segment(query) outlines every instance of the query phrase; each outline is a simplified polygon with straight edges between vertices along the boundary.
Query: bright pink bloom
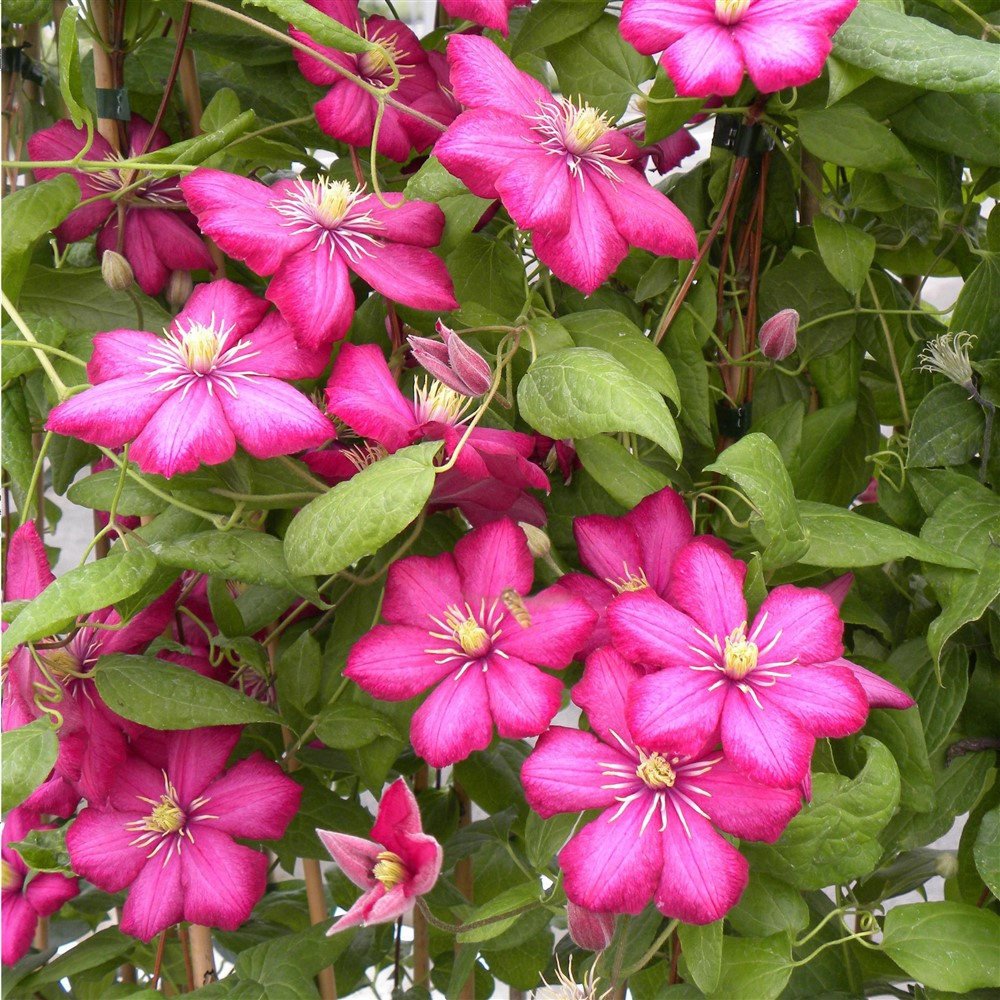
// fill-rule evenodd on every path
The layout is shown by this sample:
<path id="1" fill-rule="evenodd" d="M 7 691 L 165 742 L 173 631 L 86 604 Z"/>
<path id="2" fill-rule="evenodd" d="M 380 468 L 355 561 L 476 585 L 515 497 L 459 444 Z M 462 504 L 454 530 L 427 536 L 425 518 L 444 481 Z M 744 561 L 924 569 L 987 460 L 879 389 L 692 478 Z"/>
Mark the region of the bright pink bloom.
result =
<path id="1" fill-rule="evenodd" d="M 4 820 L 0 866 L 0 887 L 0 917 L 2 921 L 2 964 L 9 966 L 16 964 L 30 949 L 39 918 L 50 916 L 79 893 L 78 880 L 56 872 L 38 872 L 26 883 L 29 869 L 18 853 L 8 845 L 24 840 L 33 829 L 52 829 L 52 824 L 40 824 L 36 814 L 22 805 L 12 810 Z"/>
<path id="2" fill-rule="evenodd" d="M 436 144 L 434 151 L 444 166 L 480 197 L 500 199 L 519 227 L 532 231 L 534 252 L 559 278 L 588 294 L 601 286 L 635 245 L 659 255 L 693 258 L 698 246 L 693 228 L 681 212 L 630 164 L 639 153 L 634 143 L 594 108 L 553 96 L 538 80 L 519 70 L 494 43 L 480 36 L 452 35 L 447 46 L 455 95 L 472 110 L 463 113 Z"/>
<path id="3" fill-rule="evenodd" d="M 118 205 L 124 205 L 124 234 L 121 251 L 132 267 L 137 284 L 148 295 L 158 294 L 166 285 L 172 272 L 213 268 L 213 262 L 188 213 L 175 210 L 184 203 L 175 177 L 151 179 L 116 202 L 105 198 L 74 210 L 54 231 L 61 245 L 79 241 L 96 232 L 98 257 L 106 250 L 118 250 Z M 34 168 L 35 178 L 42 180 L 69 172 L 80 185 L 82 200 L 118 191 L 135 180 L 134 171 L 117 169 L 113 164 L 120 158 L 100 134 L 96 134 L 91 148 L 83 159 L 90 161 L 109 161 L 109 169 L 101 172 L 74 171 L 63 168 Z M 62 120 L 34 134 L 27 142 L 30 157 L 35 160 L 67 160 L 77 156 L 86 143 L 86 129 L 76 129 L 69 120 Z M 140 116 L 133 116 L 128 126 L 130 156 L 138 155 L 147 139 L 151 125 Z M 170 138 L 159 129 L 148 149 L 154 151 L 170 144 Z M 165 208 L 136 206 L 140 202 Z"/>
<path id="4" fill-rule="evenodd" d="M 857 5 L 857 0 L 624 0 L 620 22 L 621 35 L 640 52 L 650 54 L 664 51 L 661 62 L 681 96 L 733 95 L 738 91 L 746 69 L 759 91 L 767 93 L 804 85 L 819 76 L 832 47 L 831 38 Z"/>
<path id="5" fill-rule="evenodd" d="M 670 744 L 637 741 L 626 720 L 626 700 L 630 687 L 641 682 L 639 670 L 611 649 L 600 650 L 588 658 L 583 678 L 573 690 L 573 700 L 586 711 L 593 732 L 556 727 L 543 734 L 522 768 L 522 780 L 529 805 L 545 818 L 558 813 L 602 809 L 601 816 L 582 828 L 558 854 L 569 901 L 594 912 L 639 914 L 652 899 L 664 915 L 701 925 L 719 919 L 737 902 L 747 882 L 748 866 L 743 856 L 716 831 L 715 827 L 741 838 L 774 842 L 800 807 L 799 792 L 762 786 L 741 775 L 721 753 L 698 748 L 692 755 L 679 754 Z"/>
<path id="6" fill-rule="evenodd" d="M 130 890 L 121 915 L 120 929 L 145 941 L 180 919 L 232 931 L 246 920 L 265 889 L 268 860 L 264 854 L 236 843 L 235 838 L 261 840 L 280 839 L 298 807 L 302 788 L 259 752 L 222 770 L 239 737 L 239 726 L 193 730 L 166 734 L 166 766 L 158 769 L 134 752 L 118 770 L 107 806 L 85 808 L 66 834 L 73 870 L 107 892 Z"/>
<path id="7" fill-rule="evenodd" d="M 167 329 L 165 338 L 143 331 L 117 330 L 97 335 L 87 374 L 93 387 L 52 409 L 46 429 L 112 449 L 131 442 L 129 457 L 144 471 L 170 476 L 227 461 L 235 454 L 237 442 L 253 457 L 269 458 L 315 447 L 331 437 L 333 430 L 320 411 L 302 394 L 282 380 L 316 376 L 324 367 L 321 355 L 299 348 L 287 323 L 277 314 L 266 315 L 268 304 L 232 281 L 221 280 L 199 286 Z"/>
<path id="8" fill-rule="evenodd" d="M 786 788 L 798 785 L 807 775 L 816 737 L 843 737 L 859 730 L 867 717 L 867 698 L 850 670 L 830 663 L 841 655 L 843 626 L 834 603 L 822 591 L 786 585 L 772 589 L 750 626 L 742 588 L 747 566 L 715 547 L 697 538 L 676 557 L 667 590 L 668 603 L 650 590 L 621 594 L 608 608 L 608 621 L 616 648 L 628 658 L 659 670 L 636 683 L 629 700 L 629 724 L 639 743 L 667 745 L 687 754 L 721 738 L 723 750 L 735 766 L 755 780 Z"/>
<path id="9" fill-rule="evenodd" d="M 47 713 L 59 722 L 59 753 L 54 774 L 69 781 L 78 793 L 98 801 L 106 795 L 114 769 L 125 757 L 125 734 L 130 725 L 109 710 L 92 684 L 92 671 L 99 657 L 119 653 L 140 653 L 163 631 L 172 615 L 179 588 L 174 586 L 123 626 L 110 629 L 102 626 L 122 626 L 118 613 L 111 607 L 94 612 L 83 622 L 68 643 L 54 649 L 37 649 L 34 657 L 26 647 L 17 647 L 8 663 L 3 686 L 3 730 L 15 729 Z M 7 600 L 33 599 L 53 581 L 43 544 L 31 520 L 19 528 L 12 537 L 8 553 L 5 596 Z M 42 812 L 58 811 L 39 807 Z"/>
<path id="10" fill-rule="evenodd" d="M 505 37 L 509 34 L 509 14 L 514 7 L 530 6 L 531 0 L 442 0 L 442 6 L 450 18 L 468 20 L 487 28 L 498 31 Z"/>
<path id="11" fill-rule="evenodd" d="M 260 275 L 275 275 L 265 292 L 294 330 L 301 344 L 313 349 L 344 337 L 354 316 L 355 298 L 350 286 L 351 271 L 390 300 L 418 309 L 446 312 L 458 308 L 450 278 L 441 259 L 428 249 L 440 241 L 445 219 L 439 206 L 420 201 L 405 202 L 401 194 L 385 194 L 389 207 L 342 180 L 282 180 L 269 187 L 251 179 L 202 167 L 183 179 L 180 185 L 202 228 L 224 251 Z"/>
<path id="12" fill-rule="evenodd" d="M 443 858 L 442 847 L 434 837 L 423 833 L 420 814 L 415 797 L 403 778 L 398 778 L 383 794 L 370 840 L 331 831 L 317 830 L 317 835 L 346 876 L 365 891 L 349 910 L 333 924 L 327 933 L 331 935 L 359 924 L 369 925 L 393 921 L 412 906 L 416 898 L 428 892 L 437 881 Z"/>
<path id="13" fill-rule="evenodd" d="M 377 625 L 351 649 L 344 674 L 376 698 L 393 701 L 410 699 L 430 688 L 434 689 L 412 718 L 411 739 L 415 751 L 432 766 L 444 767 L 490 745 L 494 724 L 501 737 L 519 739 L 542 733 L 561 705 L 562 682 L 537 668 L 563 669 L 588 637 L 596 616 L 584 603 L 553 587 L 529 598 L 535 570 L 524 533 L 511 520 L 500 520 L 472 531 L 457 543 L 454 552 L 432 557 L 412 556 L 394 563 L 389 570 L 382 612 L 387 624 Z"/>
<path id="14" fill-rule="evenodd" d="M 414 107 L 436 120 L 447 121 L 447 105 L 439 94 L 437 79 L 416 36 L 404 23 L 379 16 L 359 17 L 357 0 L 307 0 L 313 8 L 383 47 L 395 62 L 400 74 L 400 85 L 391 95 L 397 102 Z M 310 83 L 330 87 L 328 94 L 315 105 L 318 125 L 332 137 L 353 146 L 371 147 L 378 102 L 373 96 L 331 68 L 296 49 L 295 58 L 303 75 Z M 440 135 L 438 129 L 388 105 L 384 110 L 378 136 L 377 152 L 399 162 L 405 161 L 414 150 L 423 151 Z M 380 52 L 345 53 L 317 44 L 304 32 L 291 28 L 291 35 L 373 86 L 384 89 L 393 83 L 391 65 Z"/>
<path id="15" fill-rule="evenodd" d="M 605 620 L 606 607 L 618 593 L 649 589 L 665 597 L 675 557 L 693 537 L 692 519 L 681 496 L 669 487 L 647 497 L 624 516 L 592 515 L 574 518 L 573 529 L 581 561 L 593 576 L 571 572 L 560 578 L 558 584 L 589 603 L 599 615 L 598 622 L 587 648 L 588 653 L 611 641 Z"/>
<path id="16" fill-rule="evenodd" d="M 403 396 L 393 377 L 383 354 L 377 346 L 344 344 L 340 350 L 327 387 L 328 411 L 359 435 L 375 442 L 390 453 L 422 440 L 441 440 L 445 442 L 445 454 L 450 457 L 465 432 L 465 422 L 472 400 L 432 379 L 415 383 L 413 401 Z M 544 472 L 530 460 L 535 445 L 530 435 L 507 430 L 475 427 L 461 451 L 454 469 L 470 481 L 496 480 L 519 490 L 530 488 L 548 490 L 549 484 Z"/>

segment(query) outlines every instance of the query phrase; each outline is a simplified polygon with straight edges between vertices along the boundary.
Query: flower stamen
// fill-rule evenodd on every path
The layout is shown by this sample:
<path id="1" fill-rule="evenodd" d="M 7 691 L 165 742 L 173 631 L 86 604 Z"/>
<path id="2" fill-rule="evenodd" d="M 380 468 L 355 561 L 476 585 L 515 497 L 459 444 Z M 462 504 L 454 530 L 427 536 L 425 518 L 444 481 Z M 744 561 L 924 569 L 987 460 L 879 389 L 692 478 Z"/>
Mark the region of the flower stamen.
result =
<path id="1" fill-rule="evenodd" d="M 381 851 L 376 856 L 376 861 L 371 874 L 377 880 L 389 891 L 407 879 L 408 872 L 400 857 L 392 851 Z"/>

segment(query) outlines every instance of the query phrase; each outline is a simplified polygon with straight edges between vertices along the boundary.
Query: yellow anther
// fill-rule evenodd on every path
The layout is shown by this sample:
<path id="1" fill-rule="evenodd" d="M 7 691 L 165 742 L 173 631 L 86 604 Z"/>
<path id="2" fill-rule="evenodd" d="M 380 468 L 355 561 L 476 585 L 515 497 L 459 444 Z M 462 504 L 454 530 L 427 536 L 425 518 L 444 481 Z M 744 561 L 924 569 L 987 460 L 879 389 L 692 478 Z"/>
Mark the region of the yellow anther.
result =
<path id="1" fill-rule="evenodd" d="M 415 408 L 418 419 L 428 422 L 439 422 L 449 424 L 457 423 L 471 402 L 470 398 L 432 379 L 415 382 L 414 391 Z"/>
<path id="2" fill-rule="evenodd" d="M 0 887 L 4 891 L 12 889 L 18 886 L 20 882 L 20 876 L 6 860 L 0 860 Z"/>
<path id="3" fill-rule="evenodd" d="M 65 677 L 79 674 L 81 665 L 77 657 L 64 648 L 50 650 L 39 653 L 47 669 L 52 675 Z"/>
<path id="4" fill-rule="evenodd" d="M 383 851 L 376 855 L 376 862 L 372 870 L 372 876 L 384 885 L 386 889 L 390 890 L 405 880 L 408 872 L 400 857 L 391 851 Z"/>
<path id="5" fill-rule="evenodd" d="M 753 642 L 749 641 L 745 633 L 746 624 L 744 623 L 732 631 L 725 641 L 724 659 L 725 673 L 736 680 L 741 680 L 758 665 L 758 646 Z"/>
<path id="6" fill-rule="evenodd" d="M 221 339 L 219 333 L 214 329 L 198 324 L 193 324 L 182 336 L 181 345 L 185 363 L 193 372 L 204 374 L 212 370 L 219 354 L 221 345 Z"/>
<path id="7" fill-rule="evenodd" d="M 613 580 L 609 581 L 618 593 L 631 592 L 638 592 L 649 588 L 649 583 L 644 570 L 640 568 L 638 573 L 629 572 L 626 565 L 626 576 L 617 580 Z"/>
<path id="8" fill-rule="evenodd" d="M 636 775 L 651 789 L 658 790 L 672 787 L 676 780 L 676 775 L 669 761 L 661 754 L 657 752 L 648 755 L 640 750 L 640 763 L 636 769 Z"/>
<path id="9" fill-rule="evenodd" d="M 167 795 L 162 795 L 159 803 L 154 806 L 150 814 L 143 820 L 143 829 L 153 832 L 162 833 L 170 833 L 178 831 L 183 827 L 185 819 L 184 813 L 173 799 Z"/>
<path id="10" fill-rule="evenodd" d="M 716 19 L 722 23 L 727 24 L 733 24 L 737 22 L 745 15 L 751 4 L 752 0 L 716 0 L 715 5 Z"/>
<path id="11" fill-rule="evenodd" d="M 582 107 L 572 106 L 567 124 L 566 135 L 566 147 L 572 152 L 578 154 L 585 152 L 610 128 L 610 122 L 605 114 L 585 103 Z"/>

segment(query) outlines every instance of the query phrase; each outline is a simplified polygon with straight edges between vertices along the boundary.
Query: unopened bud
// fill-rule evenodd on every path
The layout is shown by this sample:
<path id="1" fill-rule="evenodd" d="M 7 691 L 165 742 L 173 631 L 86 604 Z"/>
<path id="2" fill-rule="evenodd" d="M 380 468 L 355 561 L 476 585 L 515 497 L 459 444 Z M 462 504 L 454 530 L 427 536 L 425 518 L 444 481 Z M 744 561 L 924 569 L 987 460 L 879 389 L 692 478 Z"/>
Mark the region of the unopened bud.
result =
<path id="1" fill-rule="evenodd" d="M 428 338 L 413 336 L 407 338 L 414 358 L 438 381 L 457 392 L 470 397 L 480 397 L 489 390 L 492 383 L 492 372 L 488 363 L 453 331 L 438 320 L 436 329 L 443 339 L 439 342 Z"/>
<path id="2" fill-rule="evenodd" d="M 765 357 L 777 361 L 783 360 L 795 351 L 797 344 L 797 332 L 800 318 L 796 309 L 783 309 L 764 322 L 759 331 L 758 338 L 761 351 Z"/>
<path id="3" fill-rule="evenodd" d="M 938 855 L 935 864 L 935 869 L 936 873 L 946 879 L 955 877 L 958 874 L 959 866 L 958 856 L 956 852 L 950 851 L 941 851 Z"/>
<path id="4" fill-rule="evenodd" d="M 567 924 L 570 936 L 577 946 L 595 952 L 603 951 L 610 945 L 614 933 L 615 917 L 613 913 L 601 912 L 590 910 L 569 901 L 567 905 Z"/>
<path id="5" fill-rule="evenodd" d="M 102 255 L 101 268 L 102 279 L 109 288 L 116 291 L 128 291 L 134 283 L 134 276 L 132 268 L 126 258 L 117 252 L 107 249 Z"/>
<path id="6" fill-rule="evenodd" d="M 541 529 L 529 523 L 521 521 L 517 523 L 525 534 L 530 552 L 533 558 L 540 559 L 547 559 L 551 553 L 551 542 L 547 534 Z"/>
<path id="7" fill-rule="evenodd" d="M 174 311 L 179 310 L 185 305 L 193 290 L 193 282 L 190 272 L 185 270 L 173 270 L 170 276 L 165 293 L 168 304 Z"/>

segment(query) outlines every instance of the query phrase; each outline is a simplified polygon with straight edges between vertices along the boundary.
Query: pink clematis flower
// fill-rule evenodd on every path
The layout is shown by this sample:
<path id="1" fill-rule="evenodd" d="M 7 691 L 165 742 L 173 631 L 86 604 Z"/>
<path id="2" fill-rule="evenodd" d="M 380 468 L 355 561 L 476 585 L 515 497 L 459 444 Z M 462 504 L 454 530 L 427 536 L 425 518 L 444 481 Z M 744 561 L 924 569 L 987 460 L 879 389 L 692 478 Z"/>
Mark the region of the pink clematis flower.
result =
<path id="1" fill-rule="evenodd" d="M 668 487 L 644 498 L 633 510 L 622 516 L 592 515 L 574 518 L 573 529 L 582 563 L 592 575 L 569 573 L 560 578 L 558 585 L 589 603 L 598 614 L 598 622 L 587 648 L 587 653 L 611 642 L 606 622 L 606 607 L 618 593 L 650 589 L 665 597 L 675 557 L 693 537 L 692 519 L 680 495 Z"/>
<path id="2" fill-rule="evenodd" d="M 787 788 L 797 785 L 807 776 L 816 737 L 844 737 L 862 728 L 868 712 L 866 695 L 850 670 L 830 663 L 841 655 L 843 626 L 834 603 L 822 591 L 785 585 L 771 591 L 750 626 L 742 588 L 747 566 L 698 538 L 677 555 L 666 593 L 670 603 L 648 590 L 620 595 L 608 608 L 608 620 L 615 646 L 626 657 L 659 670 L 637 682 L 629 697 L 629 727 L 640 742 L 667 745 L 688 754 L 721 737 L 723 750 L 735 766 L 756 781 Z"/>
<path id="3" fill-rule="evenodd" d="M 413 358 L 439 382 L 462 395 L 472 398 L 479 397 L 488 392 L 493 380 L 493 373 L 487 361 L 451 329 L 438 319 L 436 330 L 442 338 L 440 342 L 429 338 L 413 335 L 407 337 Z"/>
<path id="4" fill-rule="evenodd" d="M 445 442 L 445 453 L 450 457 L 465 432 L 465 415 L 472 405 L 471 399 L 432 379 L 415 382 L 413 401 L 406 399 L 396 384 L 383 354 L 377 346 L 344 344 L 334 365 L 327 388 L 328 411 L 358 434 L 375 442 L 390 453 L 422 440 L 441 440 Z M 549 483 L 543 471 L 530 460 L 535 444 L 529 435 L 507 430 L 476 427 L 464 445 L 454 468 L 466 481 L 498 481 L 519 490 L 530 488 L 548 491 Z"/>
<path id="5" fill-rule="evenodd" d="M 129 724 L 109 710 L 92 684 L 92 671 L 99 657 L 116 653 L 140 653 L 164 630 L 172 615 L 179 588 L 176 584 L 123 626 L 118 613 L 111 607 L 91 613 L 66 644 L 50 649 L 36 649 L 34 654 L 26 647 L 17 647 L 8 663 L 3 684 L 3 731 L 18 728 L 46 714 L 58 723 L 59 751 L 54 774 L 93 801 L 105 798 L 114 769 L 124 758 Z M 8 551 L 5 600 L 31 600 L 55 580 L 49 568 L 44 546 L 33 521 L 27 522 L 13 534 Z M 39 807 L 39 811 L 55 812 L 59 809 Z"/>
<path id="6" fill-rule="evenodd" d="M 447 105 L 438 94 L 437 79 L 415 34 L 403 22 L 378 16 L 360 18 L 357 0 L 307 0 L 314 9 L 383 47 L 398 68 L 401 84 L 391 95 L 397 102 L 417 108 L 436 120 L 447 121 Z M 353 146 L 371 147 L 377 108 L 376 98 L 333 69 L 300 50 L 295 50 L 295 58 L 304 77 L 311 83 L 331 88 L 315 107 L 317 122 L 327 135 Z M 435 127 L 393 107 L 385 106 L 380 125 L 377 152 L 399 162 L 406 161 L 413 150 L 422 151 L 429 147 L 440 133 Z M 292 27 L 290 35 L 378 89 L 387 89 L 393 82 L 393 72 L 384 52 L 345 53 L 318 44 L 307 34 Z"/>
<path id="7" fill-rule="evenodd" d="M 212 269 L 214 265 L 189 213 L 176 211 L 184 204 L 175 177 L 151 179 L 116 202 L 109 197 L 75 209 L 54 231 L 60 245 L 77 242 L 96 232 L 98 257 L 105 251 L 119 249 L 118 205 L 124 206 L 124 232 L 120 251 L 131 265 L 137 284 L 146 294 L 153 295 L 163 291 L 173 271 Z M 98 133 L 84 160 L 109 162 L 108 170 L 100 172 L 75 171 L 64 168 L 34 168 L 36 179 L 45 180 L 63 173 L 70 173 L 80 186 L 82 200 L 116 192 L 136 181 L 135 171 L 115 168 L 115 161 L 121 159 Z M 75 158 L 86 144 L 86 129 L 76 129 L 69 120 L 63 120 L 32 135 L 27 144 L 30 157 L 35 160 L 63 160 Z M 144 118 L 133 116 L 128 126 L 129 156 L 137 156 L 145 146 L 151 126 Z M 148 149 L 154 151 L 170 144 L 170 138 L 158 129 Z"/>
<path id="8" fill-rule="evenodd" d="M 530 6 L 532 0 L 442 0 L 442 6 L 447 14 L 454 19 L 465 19 L 487 28 L 498 31 L 506 38 L 509 33 L 509 16 L 514 7 Z"/>
<path id="9" fill-rule="evenodd" d="M 165 766 L 160 770 L 134 752 L 117 771 L 108 805 L 85 808 L 67 832 L 67 845 L 74 871 L 105 891 L 116 892 L 128 887 L 129 894 L 121 914 L 120 929 L 145 941 L 180 919 L 232 931 L 245 922 L 266 888 L 267 856 L 235 842 L 234 838 L 269 840 L 280 838 L 298 808 L 302 788 L 258 752 L 223 771 L 224 765 L 239 738 L 240 727 L 219 727 L 171 733 L 164 737 L 167 750 Z"/>
<path id="10" fill-rule="evenodd" d="M 269 305 L 232 281 L 221 280 L 199 286 L 167 329 L 165 339 L 145 331 L 117 330 L 97 335 L 87 374 L 93 387 L 52 409 L 46 429 L 112 449 L 131 442 L 129 457 L 144 471 L 169 476 L 228 461 L 235 454 L 237 442 L 256 458 L 268 458 L 318 446 L 333 434 L 328 421 L 306 397 L 282 380 L 317 376 L 323 367 L 322 355 L 299 348 L 288 325 L 276 314 L 265 316 Z"/>
<path id="11" fill-rule="evenodd" d="M 441 259 L 428 249 L 440 242 L 445 218 L 439 206 L 419 201 L 404 202 L 402 194 L 385 194 L 389 207 L 343 180 L 282 180 L 270 187 L 253 180 L 202 167 L 182 180 L 181 187 L 202 228 L 228 255 L 240 260 L 258 275 L 274 275 L 265 294 L 291 325 L 299 342 L 310 348 L 326 346 L 345 335 L 353 318 L 356 303 L 350 285 L 351 271 L 389 299 L 415 309 L 449 311 L 458 308 L 450 278 Z"/>
<path id="12" fill-rule="evenodd" d="M 51 824 L 41 824 L 36 813 L 22 805 L 10 811 L 4 822 L 0 866 L 0 915 L 4 932 L 0 941 L 0 956 L 4 965 L 11 966 L 17 963 L 30 949 L 39 918 L 50 916 L 79 893 L 78 880 L 56 872 L 37 872 L 28 880 L 29 869 L 19 854 L 9 845 L 22 841 L 33 829 L 52 829 Z"/>
<path id="13" fill-rule="evenodd" d="M 480 36 L 452 35 L 448 44 L 452 86 L 458 99 L 471 109 L 459 116 L 433 150 L 444 166 L 480 197 L 500 199 L 519 227 L 532 231 L 534 252 L 559 278 L 589 295 L 610 276 L 634 245 L 663 256 L 692 258 L 698 249 L 694 230 L 683 214 L 630 163 L 639 155 L 635 144 L 596 109 L 553 96 L 538 80 L 519 70 L 494 43 Z"/>
<path id="14" fill-rule="evenodd" d="M 582 828 L 558 854 L 570 903 L 598 913 L 640 913 L 652 899 L 660 912 L 688 923 L 703 924 L 719 919 L 737 902 L 747 882 L 748 866 L 744 858 L 715 828 L 745 839 L 775 841 L 800 807 L 799 792 L 758 785 L 738 772 L 722 753 L 698 748 L 691 756 L 678 753 L 669 744 L 641 742 L 632 734 L 625 714 L 629 688 L 640 682 L 640 670 L 608 647 L 589 656 L 582 681 L 573 689 L 573 700 L 586 711 L 593 732 L 556 727 L 543 734 L 522 768 L 522 780 L 529 805 L 545 819 L 558 813 L 600 809 L 602 815 Z"/>
<path id="15" fill-rule="evenodd" d="M 831 38 L 857 5 L 857 0 L 624 0 L 620 22 L 621 35 L 644 55 L 664 52 L 661 62 L 681 96 L 733 95 L 739 90 L 745 69 L 760 92 L 769 93 L 806 84 L 819 76 L 832 47 Z"/>
<path id="16" fill-rule="evenodd" d="M 317 830 L 319 838 L 346 876 L 365 891 L 349 910 L 333 924 L 327 933 L 331 935 L 359 924 L 369 925 L 392 921 L 410 909 L 416 898 L 428 892 L 437 881 L 443 858 L 442 847 L 434 837 L 423 833 L 417 801 L 403 778 L 398 778 L 383 794 L 370 840 L 331 831 Z"/>
<path id="17" fill-rule="evenodd" d="M 563 669 L 588 637 L 596 616 L 584 603 L 553 587 L 529 598 L 535 570 L 524 533 L 508 519 L 477 528 L 458 542 L 454 551 L 431 558 L 414 556 L 395 562 L 389 570 L 382 612 L 387 624 L 378 625 L 359 640 L 348 656 L 345 674 L 374 697 L 386 700 L 406 700 L 434 688 L 412 719 L 411 740 L 415 751 L 435 768 L 452 764 L 489 745 L 495 725 L 501 737 L 518 739 L 542 733 L 561 705 L 562 682 L 537 668 Z"/>

